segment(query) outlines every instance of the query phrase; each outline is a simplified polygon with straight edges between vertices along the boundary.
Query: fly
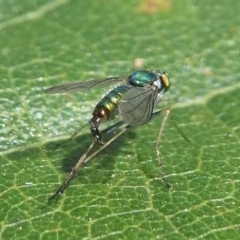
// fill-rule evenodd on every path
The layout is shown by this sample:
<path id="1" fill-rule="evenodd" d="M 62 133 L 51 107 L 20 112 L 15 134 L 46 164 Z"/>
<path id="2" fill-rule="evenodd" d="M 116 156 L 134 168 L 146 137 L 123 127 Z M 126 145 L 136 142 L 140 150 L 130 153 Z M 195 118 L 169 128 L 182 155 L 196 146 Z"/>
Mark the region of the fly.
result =
<path id="1" fill-rule="evenodd" d="M 93 137 L 93 141 L 85 153 L 81 157 L 66 178 L 60 187 L 47 201 L 53 200 L 57 195 L 62 194 L 77 173 L 83 165 L 106 147 L 131 127 L 145 125 L 152 119 L 160 114 L 164 114 L 164 115 L 155 146 L 160 167 L 162 167 L 159 150 L 158 150 L 164 126 L 170 113 L 170 109 L 166 108 L 154 112 L 154 107 L 164 99 L 164 93 L 170 88 L 170 82 L 165 72 L 144 70 L 136 70 L 131 75 L 123 77 L 112 77 L 95 80 L 90 80 L 83 82 L 68 83 L 52 87 L 45 90 L 46 93 L 51 94 L 79 91 L 87 91 L 96 88 L 106 87 L 112 84 L 117 86 L 107 93 L 96 105 L 89 123 L 90 127 L 90 131 Z M 102 123 L 110 121 L 120 116 L 121 117 L 121 121 L 110 127 L 100 132 L 99 128 Z M 125 126 L 107 142 L 104 142 L 103 136 L 114 129 L 118 128 L 123 125 Z M 95 144 L 100 146 L 96 151 L 89 155 L 91 150 Z M 162 171 L 164 181 L 169 189 L 170 187 Z M 175 125 L 182 136 L 182 134 L 176 124 Z"/>

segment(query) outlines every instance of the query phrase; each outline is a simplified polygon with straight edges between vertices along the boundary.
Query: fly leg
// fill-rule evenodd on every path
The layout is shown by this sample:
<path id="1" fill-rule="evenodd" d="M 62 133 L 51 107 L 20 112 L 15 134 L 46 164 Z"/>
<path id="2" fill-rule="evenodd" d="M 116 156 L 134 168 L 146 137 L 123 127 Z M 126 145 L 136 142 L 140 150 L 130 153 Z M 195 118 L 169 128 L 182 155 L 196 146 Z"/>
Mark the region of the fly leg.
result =
<path id="1" fill-rule="evenodd" d="M 96 143 L 100 145 L 103 145 L 104 143 L 102 139 L 102 136 L 99 130 L 99 127 L 101 123 L 101 118 L 100 118 L 97 116 L 93 116 L 91 120 L 90 121 L 90 130 L 92 134 L 95 144 Z"/>
<path id="2" fill-rule="evenodd" d="M 87 150 L 81 157 L 78 161 L 76 165 L 73 167 L 71 171 L 66 178 L 62 184 L 58 189 L 52 196 L 47 199 L 47 202 L 51 202 L 53 200 L 59 195 L 63 194 L 64 191 L 68 186 L 72 180 L 78 172 L 80 169 L 84 164 L 88 154 L 91 150 L 95 144 L 95 143 L 93 140 L 92 142 L 88 149 Z"/>
<path id="3" fill-rule="evenodd" d="M 163 132 L 164 127 L 166 122 L 168 118 L 170 113 L 170 109 L 166 108 L 167 109 L 164 109 L 154 113 L 152 117 L 159 116 L 157 115 L 163 114 L 165 114 L 164 115 L 159 131 L 155 147 L 156 148 L 157 158 L 158 158 L 158 162 L 161 174 L 162 174 L 162 178 L 166 185 L 169 191 L 170 189 L 171 191 L 171 187 L 167 180 L 166 176 L 164 172 L 164 166 L 161 160 L 159 148 L 160 143 Z"/>
<path id="4" fill-rule="evenodd" d="M 168 118 L 169 116 L 170 118 L 170 119 L 173 123 L 176 128 L 181 136 L 187 141 L 190 142 L 190 140 L 183 134 L 181 130 L 178 126 L 176 122 L 174 120 L 170 113 L 171 112 L 169 108 L 164 108 L 166 109 L 163 109 L 153 113 L 151 117 L 151 119 L 152 119 L 160 115 L 160 114 L 164 114 L 164 115 L 159 131 L 155 147 L 156 149 L 157 156 L 161 173 L 162 174 L 162 178 L 166 185 L 169 190 L 171 190 L 171 187 L 167 180 L 166 176 L 164 172 L 164 166 L 162 162 L 160 157 L 160 153 L 159 149 L 160 143 L 165 125 Z"/>
<path id="5" fill-rule="evenodd" d="M 100 146 L 97 150 L 90 155 L 88 157 L 88 155 L 94 146 L 96 142 L 93 140 L 91 144 L 87 150 L 81 157 L 68 175 L 62 184 L 58 189 L 52 196 L 47 199 L 47 202 L 51 202 L 53 200 L 59 195 L 63 194 L 63 193 L 73 179 L 81 168 L 83 167 L 83 165 L 95 156 L 105 148 L 116 139 L 126 131 L 130 128 L 129 124 L 128 126 L 126 126 L 113 137 L 105 143 Z M 117 128 L 121 126 L 123 123 L 121 120 L 120 122 L 104 130 L 103 132 L 107 133 L 112 131 L 112 130 Z"/>
<path id="6" fill-rule="evenodd" d="M 119 137 L 131 127 L 130 125 L 126 125 L 125 127 L 114 136 L 105 143 L 98 149 L 89 156 L 84 159 L 84 164 L 94 157 L 95 156 L 109 145 L 115 140 Z M 123 125 L 123 122 L 120 122 L 104 130 L 103 132 L 110 132 L 115 128 L 120 126 Z"/>

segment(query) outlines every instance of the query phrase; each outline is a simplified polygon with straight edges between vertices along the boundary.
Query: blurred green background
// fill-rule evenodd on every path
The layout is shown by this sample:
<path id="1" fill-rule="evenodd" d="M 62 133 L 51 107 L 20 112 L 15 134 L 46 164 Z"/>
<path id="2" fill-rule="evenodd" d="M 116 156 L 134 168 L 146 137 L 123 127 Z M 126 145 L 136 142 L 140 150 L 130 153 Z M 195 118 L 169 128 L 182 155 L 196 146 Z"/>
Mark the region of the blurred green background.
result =
<path id="1" fill-rule="evenodd" d="M 240 129 L 239 66 L 240 20 L 239 16 L 240 2 L 231 0 L 219 1 L 209 0 L 197 1 L 181 0 L 110 1 L 102 0 L 75 1 L 67 0 L 45 1 L 8 1 L 0 0 L 0 160 L 1 168 L 0 239 L 238 239 L 240 231 L 240 202 L 239 145 Z M 169 120 L 166 125 L 160 148 L 167 178 L 173 189 L 170 194 L 162 181 L 156 158 L 155 145 L 157 132 L 161 123 L 161 116 L 145 126 L 131 129 L 86 165 L 58 201 L 46 206 L 45 201 L 57 188 L 91 141 L 88 126 L 73 140 L 57 148 L 56 144 L 69 137 L 73 132 L 82 127 L 89 121 L 94 106 L 108 89 L 95 90 L 85 94 L 45 95 L 44 89 L 65 82 L 115 76 L 125 76 L 141 65 L 166 71 L 171 81 L 171 88 L 166 94 L 170 102 L 174 118 L 191 143 L 184 141 Z"/>

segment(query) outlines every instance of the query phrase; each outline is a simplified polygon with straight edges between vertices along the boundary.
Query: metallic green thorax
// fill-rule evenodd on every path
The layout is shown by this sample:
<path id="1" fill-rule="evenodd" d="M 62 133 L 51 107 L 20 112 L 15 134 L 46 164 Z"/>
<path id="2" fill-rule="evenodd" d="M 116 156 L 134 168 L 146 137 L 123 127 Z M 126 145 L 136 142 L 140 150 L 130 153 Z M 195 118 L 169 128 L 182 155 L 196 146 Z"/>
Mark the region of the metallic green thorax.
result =
<path id="1" fill-rule="evenodd" d="M 118 111 L 118 106 L 123 94 L 124 94 L 133 86 L 129 85 L 121 85 L 119 86 L 118 86 L 113 89 L 104 96 L 96 106 L 94 112 L 93 110 L 93 115 L 97 116 L 106 120 L 109 120 L 114 119 L 119 112 Z"/>
<path id="2" fill-rule="evenodd" d="M 154 72 L 146 70 L 138 70 L 134 72 L 129 76 L 129 83 L 134 86 L 143 87 L 147 85 L 152 85 L 154 81 L 158 80 L 159 76 Z"/>

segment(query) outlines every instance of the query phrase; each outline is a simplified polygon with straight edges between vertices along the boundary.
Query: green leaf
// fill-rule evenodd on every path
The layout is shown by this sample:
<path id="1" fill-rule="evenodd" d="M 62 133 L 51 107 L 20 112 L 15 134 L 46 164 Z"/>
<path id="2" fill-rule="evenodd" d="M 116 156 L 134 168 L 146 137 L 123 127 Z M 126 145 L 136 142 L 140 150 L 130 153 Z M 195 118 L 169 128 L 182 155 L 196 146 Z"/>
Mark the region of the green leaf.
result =
<path id="1" fill-rule="evenodd" d="M 240 182 L 239 166 L 240 118 L 239 50 L 240 28 L 239 11 L 240 5 L 238 1 L 176 1 L 172 0 L 118 1 L 72 1 L 68 0 L 42 1 L 2 1 L 0 3 L 0 77 L 0 162 L 1 166 L 0 239 L 7 239 L 235 239 L 239 237 L 240 220 L 239 216 Z M 171 87 L 167 93 L 173 117 L 182 131 L 192 142 L 184 141 L 172 123 L 168 120 L 161 141 L 160 150 L 167 178 L 173 189 L 170 193 L 161 179 L 155 149 L 155 143 L 162 115 L 145 126 L 132 128 L 84 166 L 63 195 L 50 205 L 46 205 L 46 200 L 60 185 L 76 162 L 86 150 L 92 139 L 88 127 L 82 128 L 89 121 L 94 106 L 108 89 L 96 90 L 83 94 L 78 93 L 70 94 L 46 95 L 44 89 L 64 82 L 130 74 L 142 60 L 148 68 L 165 70 L 171 81 Z M 80 128 L 79 136 L 57 148 L 56 145 Z"/>

